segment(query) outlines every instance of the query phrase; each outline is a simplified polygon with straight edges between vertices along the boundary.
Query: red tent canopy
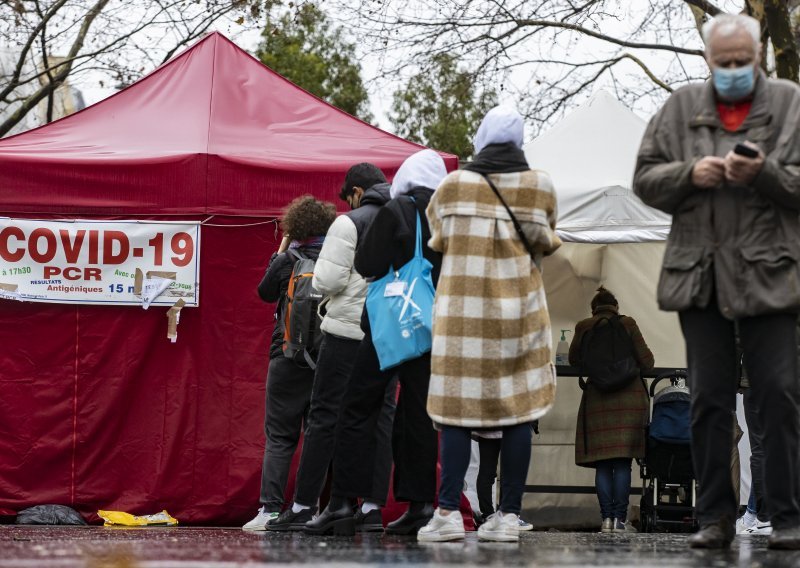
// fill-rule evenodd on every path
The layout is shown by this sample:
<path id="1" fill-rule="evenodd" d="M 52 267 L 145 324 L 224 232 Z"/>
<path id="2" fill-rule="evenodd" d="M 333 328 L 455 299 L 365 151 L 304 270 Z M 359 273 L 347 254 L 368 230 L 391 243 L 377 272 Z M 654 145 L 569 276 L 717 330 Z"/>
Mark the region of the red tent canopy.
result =
<path id="1" fill-rule="evenodd" d="M 391 176 L 407 156 L 422 148 L 355 119 L 283 79 L 219 34 L 211 34 L 134 85 L 81 112 L 35 130 L 0 140 L 0 216 L 23 218 L 176 219 L 213 220 L 202 227 L 200 307 L 182 310 L 177 344 L 167 342 L 165 309 L 118 306 L 57 305 L 0 300 L 0 343 L 4 352 L 0 375 L 0 506 L 14 511 L 34 504 L 62 503 L 88 513 L 104 508 L 147 514 L 165 508 L 182 522 L 227 524 L 245 521 L 256 510 L 263 448 L 264 389 L 273 307 L 261 303 L 254 290 L 280 237 L 274 224 L 265 224 L 293 198 L 306 192 L 334 201 L 347 169 L 356 162 L 373 162 Z M 443 155 L 449 170 L 457 166 L 456 156 Z"/>

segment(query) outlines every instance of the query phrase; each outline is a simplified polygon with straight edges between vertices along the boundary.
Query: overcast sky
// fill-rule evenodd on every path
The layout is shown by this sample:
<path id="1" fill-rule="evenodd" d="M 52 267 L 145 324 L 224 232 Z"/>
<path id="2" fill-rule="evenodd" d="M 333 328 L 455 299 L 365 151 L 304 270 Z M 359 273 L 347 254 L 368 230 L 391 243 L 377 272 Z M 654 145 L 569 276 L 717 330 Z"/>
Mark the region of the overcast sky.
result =
<path id="1" fill-rule="evenodd" d="M 378 125 L 387 130 L 392 130 L 387 118 L 393 91 L 404 84 L 405 78 L 400 76 L 390 80 L 374 80 L 380 70 L 379 60 L 374 56 L 364 55 L 361 59 L 363 76 L 369 88 L 372 111 Z M 650 3 L 639 0 L 632 2 L 619 1 L 616 13 L 621 17 L 617 20 L 610 20 L 603 25 L 603 32 L 612 35 L 624 36 L 634 31 L 631 27 L 641 12 Z M 221 21 L 214 28 L 230 37 L 243 48 L 253 54 L 259 42 L 259 29 L 245 30 L 233 21 Z M 115 91 L 98 85 L 104 78 L 101 74 L 93 73 L 82 77 L 73 83 L 83 92 L 87 105 L 103 99 Z M 604 53 L 614 53 L 617 48 L 599 40 L 584 37 L 576 44 L 566 48 L 573 59 Z M 672 55 L 661 52 L 640 52 L 636 55 L 641 55 L 658 75 L 670 69 L 674 71 L 675 61 Z M 506 91 L 504 102 L 515 104 L 515 91 L 524 90 L 533 72 L 530 68 L 523 67 L 517 69 L 509 79 L 514 88 Z M 655 111 L 662 100 L 667 97 L 666 91 L 662 96 L 629 102 L 635 112 L 646 119 Z M 632 63 L 624 63 L 615 68 L 615 75 L 618 81 L 641 80 L 641 71 Z M 579 104 L 597 90 L 603 88 L 612 89 L 613 83 L 610 75 L 605 75 L 575 101 L 575 105 Z M 701 58 L 683 58 L 683 64 L 689 73 L 700 76 L 707 71 Z M 718 4 L 732 11 L 742 8 L 742 1 L 721 0 Z M 693 26 L 688 8 L 684 11 L 686 19 L 678 25 Z M 684 47 L 702 48 L 699 33 L 692 44 Z M 523 45 L 521 49 L 531 51 L 541 46 Z M 342 23 L 341 15 L 333 13 L 330 17 Z M 356 41 L 358 37 L 352 37 L 350 41 Z M 343 24 L 347 33 L 347 25 Z M 396 57 L 404 57 L 398 53 Z"/>

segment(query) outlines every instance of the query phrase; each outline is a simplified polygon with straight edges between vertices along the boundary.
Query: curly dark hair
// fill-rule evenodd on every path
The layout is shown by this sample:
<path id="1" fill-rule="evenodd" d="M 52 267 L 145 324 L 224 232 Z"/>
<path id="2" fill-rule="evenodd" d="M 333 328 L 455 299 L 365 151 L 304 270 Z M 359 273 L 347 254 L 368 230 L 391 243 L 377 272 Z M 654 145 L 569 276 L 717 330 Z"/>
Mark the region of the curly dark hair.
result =
<path id="1" fill-rule="evenodd" d="M 336 215 L 336 208 L 332 203 L 318 200 L 310 195 L 304 195 L 293 200 L 287 207 L 281 221 L 281 227 L 284 233 L 294 240 L 302 241 L 312 237 L 324 236 L 335 219 Z"/>
<path id="2" fill-rule="evenodd" d="M 618 306 L 618 302 L 614 294 L 603 286 L 601 286 L 595 291 L 597 292 L 593 298 L 591 302 L 591 309 L 594 311 L 598 306 L 603 305 L 607 305 Z"/>

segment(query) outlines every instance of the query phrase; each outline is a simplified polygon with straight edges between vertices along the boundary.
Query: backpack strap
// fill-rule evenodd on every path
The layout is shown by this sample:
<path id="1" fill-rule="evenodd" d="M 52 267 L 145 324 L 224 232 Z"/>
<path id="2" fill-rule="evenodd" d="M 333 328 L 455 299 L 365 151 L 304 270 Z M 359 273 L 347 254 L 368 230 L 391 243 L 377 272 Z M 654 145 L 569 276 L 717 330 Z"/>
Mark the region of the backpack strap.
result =
<path id="1" fill-rule="evenodd" d="M 296 248 L 288 248 L 286 251 L 287 254 L 294 257 L 296 261 L 299 260 L 308 260 L 308 257 L 301 252 Z"/>
<path id="2" fill-rule="evenodd" d="M 311 356 L 307 349 L 303 349 L 303 357 L 305 361 L 308 365 L 310 369 L 315 370 L 317 366 L 316 362 L 314 360 Z"/>

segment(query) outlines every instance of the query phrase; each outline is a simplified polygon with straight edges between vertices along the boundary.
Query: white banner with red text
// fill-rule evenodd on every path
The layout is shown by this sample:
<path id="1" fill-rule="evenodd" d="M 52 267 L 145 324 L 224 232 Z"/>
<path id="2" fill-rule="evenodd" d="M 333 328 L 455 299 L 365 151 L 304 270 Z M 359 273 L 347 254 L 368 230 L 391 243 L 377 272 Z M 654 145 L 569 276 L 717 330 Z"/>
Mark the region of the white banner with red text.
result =
<path id="1" fill-rule="evenodd" d="M 173 305 L 181 298 L 187 306 L 198 306 L 200 235 L 200 225 L 196 222 L 121 221 L 103 220 L 31 220 L 0 218 L 0 298 L 25 301 L 79 304 L 136 305 Z"/>

